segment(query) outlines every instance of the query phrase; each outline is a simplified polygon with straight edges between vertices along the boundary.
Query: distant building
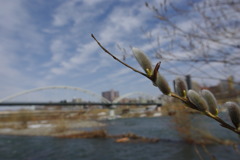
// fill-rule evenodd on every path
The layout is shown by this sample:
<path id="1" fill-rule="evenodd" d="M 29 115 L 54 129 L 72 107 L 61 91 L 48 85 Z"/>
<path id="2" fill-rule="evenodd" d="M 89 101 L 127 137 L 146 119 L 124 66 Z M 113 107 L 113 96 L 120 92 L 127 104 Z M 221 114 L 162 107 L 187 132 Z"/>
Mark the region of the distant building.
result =
<path id="1" fill-rule="evenodd" d="M 102 92 L 102 96 L 110 101 L 112 101 L 117 98 L 119 97 L 119 92 L 118 91 L 110 90 L 111 91 L 106 91 Z"/>
<path id="2" fill-rule="evenodd" d="M 76 103 L 80 103 L 84 101 L 80 98 L 74 98 L 73 100 L 72 98 L 72 102 Z"/>
<path id="3" fill-rule="evenodd" d="M 240 95 L 240 83 L 234 82 L 233 76 L 228 77 L 226 80 L 221 80 L 220 83 L 214 86 L 210 86 L 208 89 L 214 94 L 217 99 L 226 98 L 231 98 L 236 97 Z"/>

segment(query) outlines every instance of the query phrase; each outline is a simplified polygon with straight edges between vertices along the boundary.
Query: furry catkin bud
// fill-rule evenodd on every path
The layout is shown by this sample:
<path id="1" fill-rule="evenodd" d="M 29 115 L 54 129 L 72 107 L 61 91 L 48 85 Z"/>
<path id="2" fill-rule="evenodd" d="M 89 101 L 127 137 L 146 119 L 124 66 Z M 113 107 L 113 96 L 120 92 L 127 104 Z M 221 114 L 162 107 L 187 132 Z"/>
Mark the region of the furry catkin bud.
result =
<path id="1" fill-rule="evenodd" d="M 168 95 L 171 91 L 170 87 L 169 87 L 168 83 L 163 76 L 159 73 L 157 73 L 156 81 L 152 83 L 159 88 L 163 94 L 164 94 Z"/>
<path id="2" fill-rule="evenodd" d="M 187 93 L 187 96 L 190 102 L 195 105 L 198 110 L 201 111 L 206 111 L 208 108 L 207 102 L 203 99 L 204 98 L 200 96 L 197 92 L 193 90 L 189 90 Z"/>
<path id="3" fill-rule="evenodd" d="M 240 129 L 240 108 L 236 103 L 232 102 L 227 102 L 223 105 L 227 107 L 228 111 L 230 117 L 232 122 L 237 129 Z"/>
<path id="4" fill-rule="evenodd" d="M 215 96 L 208 90 L 205 89 L 201 91 L 201 94 L 203 98 L 204 98 L 208 105 L 208 108 L 209 112 L 213 114 L 213 115 L 217 115 L 218 114 L 217 107 L 217 102 Z"/>
<path id="5" fill-rule="evenodd" d="M 132 48 L 133 53 L 136 59 L 140 65 L 147 74 L 149 76 L 151 76 L 153 69 L 151 61 L 149 59 L 145 53 L 140 50 L 136 48 Z"/>
<path id="6" fill-rule="evenodd" d="M 174 85 L 177 94 L 182 97 L 185 97 L 186 95 L 187 90 L 187 86 L 186 81 L 179 77 L 178 76 L 175 80 L 175 87 Z"/>

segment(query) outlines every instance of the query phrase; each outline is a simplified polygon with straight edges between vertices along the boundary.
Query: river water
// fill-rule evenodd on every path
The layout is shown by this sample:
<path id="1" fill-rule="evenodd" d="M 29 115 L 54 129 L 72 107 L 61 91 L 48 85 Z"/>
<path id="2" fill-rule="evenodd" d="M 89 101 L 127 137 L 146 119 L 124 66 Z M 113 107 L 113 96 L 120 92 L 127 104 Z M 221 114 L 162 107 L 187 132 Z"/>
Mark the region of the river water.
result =
<path id="1" fill-rule="evenodd" d="M 218 160 L 240 160 L 240 154 L 230 146 L 220 145 L 206 145 L 206 149 L 211 155 L 207 154 L 201 145 L 197 145 L 187 144 L 181 141 L 181 139 L 173 128 L 171 117 L 163 116 L 162 117 L 152 118 L 139 118 L 119 119 L 108 121 L 106 121 L 107 125 L 105 128 L 109 134 L 122 134 L 131 132 L 139 135 L 152 138 L 171 139 L 171 141 L 161 141 L 157 143 L 115 143 L 113 139 L 63 139 L 51 137 L 39 137 L 17 136 L 0 136 L 0 160 L 83 160 L 158 160 L 199 160 L 200 158 L 196 152 L 196 148 L 203 159 L 211 159 L 212 155 Z M 202 116 L 198 116 L 193 120 L 200 122 L 205 122 L 200 124 L 205 127 L 210 128 L 210 132 L 221 138 L 228 139 L 239 142 L 240 137 L 221 127 L 216 123 Z"/>

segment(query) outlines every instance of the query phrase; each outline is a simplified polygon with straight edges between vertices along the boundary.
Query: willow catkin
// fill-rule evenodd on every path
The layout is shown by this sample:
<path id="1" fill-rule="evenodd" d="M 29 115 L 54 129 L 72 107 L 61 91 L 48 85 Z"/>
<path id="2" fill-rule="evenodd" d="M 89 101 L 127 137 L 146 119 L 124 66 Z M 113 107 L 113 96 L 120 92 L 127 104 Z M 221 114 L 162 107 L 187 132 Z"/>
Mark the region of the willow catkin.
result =
<path id="1" fill-rule="evenodd" d="M 208 110 L 208 107 L 207 102 L 202 98 L 204 97 L 199 96 L 201 95 L 196 92 L 197 91 L 192 90 L 188 90 L 187 95 L 188 98 L 191 103 L 194 104 L 199 111 L 204 111 Z"/>
<path id="2" fill-rule="evenodd" d="M 240 107 L 234 102 L 226 102 L 224 105 L 227 109 L 232 122 L 237 129 L 240 129 Z"/>
<path id="3" fill-rule="evenodd" d="M 146 54 L 137 48 L 132 48 L 133 53 L 136 59 L 145 72 L 150 76 L 152 73 L 153 69 L 152 64 L 150 60 Z"/>
<path id="4" fill-rule="evenodd" d="M 157 73 L 157 76 L 155 82 L 152 83 L 159 88 L 163 94 L 167 95 L 170 94 L 171 90 L 168 84 L 168 83 L 164 77 L 159 73 Z"/>
<path id="5" fill-rule="evenodd" d="M 187 89 L 187 85 L 185 80 L 182 79 L 184 78 L 177 77 L 175 80 L 175 87 L 174 85 L 177 94 L 182 97 L 186 96 Z"/>
<path id="6" fill-rule="evenodd" d="M 213 115 L 217 115 L 218 114 L 217 107 L 217 102 L 215 96 L 208 90 L 205 89 L 201 91 L 201 94 L 203 98 L 204 98 L 208 105 L 208 108 L 209 112 L 213 114 Z"/>

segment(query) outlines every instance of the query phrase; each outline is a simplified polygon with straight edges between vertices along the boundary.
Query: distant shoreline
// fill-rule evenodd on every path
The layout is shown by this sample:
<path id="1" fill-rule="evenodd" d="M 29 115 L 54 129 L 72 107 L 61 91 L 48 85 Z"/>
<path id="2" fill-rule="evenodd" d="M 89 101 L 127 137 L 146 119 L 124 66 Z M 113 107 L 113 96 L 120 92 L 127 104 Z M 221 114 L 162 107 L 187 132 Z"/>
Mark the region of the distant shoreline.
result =
<path id="1" fill-rule="evenodd" d="M 46 123 L 40 124 L 30 124 L 26 127 L 28 128 L 21 129 L 7 128 L 1 128 L 0 131 L 0 135 L 8 135 L 27 136 L 58 136 L 72 134 L 80 133 L 84 131 L 84 128 L 98 128 L 106 126 L 106 124 L 98 121 L 88 120 L 75 121 L 71 121 L 67 120 L 59 124 Z"/>

